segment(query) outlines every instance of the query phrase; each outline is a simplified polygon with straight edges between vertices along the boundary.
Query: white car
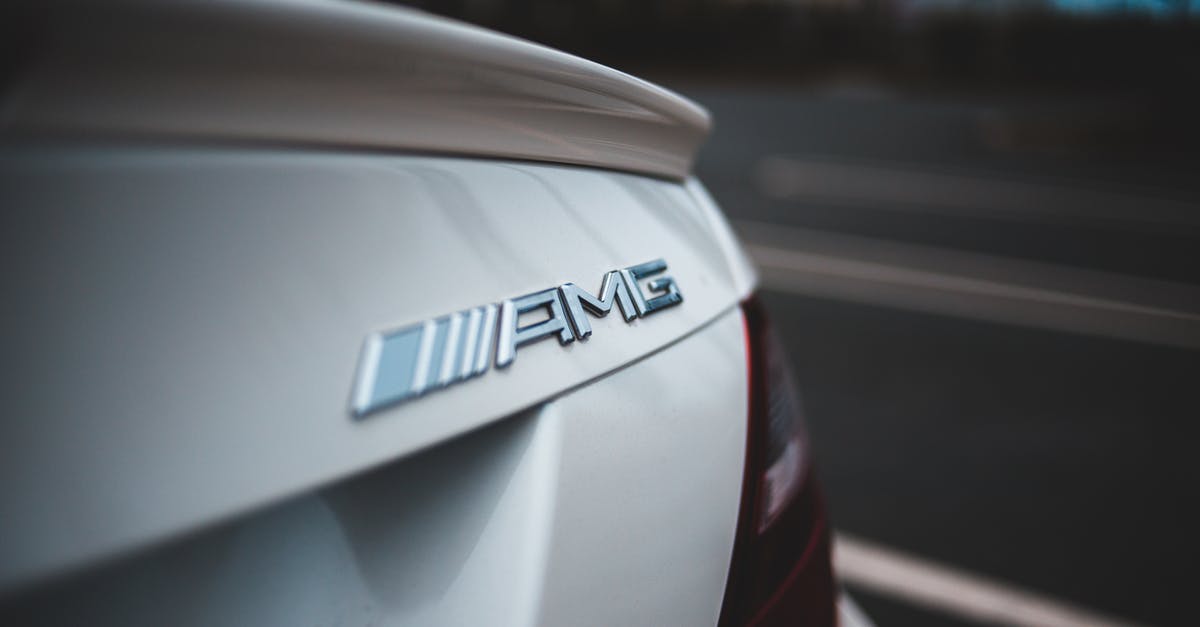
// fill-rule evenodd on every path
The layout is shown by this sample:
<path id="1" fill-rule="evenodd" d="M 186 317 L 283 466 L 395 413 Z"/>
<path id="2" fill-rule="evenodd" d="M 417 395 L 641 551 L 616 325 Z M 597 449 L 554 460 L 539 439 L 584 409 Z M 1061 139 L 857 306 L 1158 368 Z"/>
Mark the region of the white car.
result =
<path id="1" fill-rule="evenodd" d="M 840 592 L 831 572 L 829 530 L 788 365 L 754 297 L 756 276 L 724 218 L 689 168 L 710 124 L 705 111 L 677 95 L 619 72 L 540 46 L 407 10 L 349 1 L 219 1 L 38 4 L 6 15 L 14 41 L 4 82 L 0 170 L 5 416 L 0 432 L 0 623 L 8 625 L 655 625 L 834 625 Z"/>

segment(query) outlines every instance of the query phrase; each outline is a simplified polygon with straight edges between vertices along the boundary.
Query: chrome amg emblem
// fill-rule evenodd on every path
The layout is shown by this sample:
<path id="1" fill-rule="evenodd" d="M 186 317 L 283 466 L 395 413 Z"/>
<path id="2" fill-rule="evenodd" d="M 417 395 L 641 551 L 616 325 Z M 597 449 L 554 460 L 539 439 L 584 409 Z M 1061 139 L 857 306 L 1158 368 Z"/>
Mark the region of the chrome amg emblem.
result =
<path id="1" fill-rule="evenodd" d="M 588 338 L 592 333 L 589 316 L 603 317 L 617 307 L 626 322 L 681 303 L 682 296 L 672 277 L 659 275 L 667 269 L 666 261 L 659 259 L 606 273 L 597 296 L 571 282 L 501 302 L 451 314 L 395 330 L 373 333 L 367 338 L 363 348 L 352 403 L 353 414 L 359 418 L 378 409 L 484 374 L 494 360 L 496 368 L 506 368 L 514 362 L 519 347 L 550 337 L 557 337 L 561 345 Z M 524 326 L 520 325 L 520 315 L 540 310 L 548 314 L 548 318 Z M 643 290 L 641 280 L 651 278 L 644 286 L 652 293 L 649 298 Z"/>

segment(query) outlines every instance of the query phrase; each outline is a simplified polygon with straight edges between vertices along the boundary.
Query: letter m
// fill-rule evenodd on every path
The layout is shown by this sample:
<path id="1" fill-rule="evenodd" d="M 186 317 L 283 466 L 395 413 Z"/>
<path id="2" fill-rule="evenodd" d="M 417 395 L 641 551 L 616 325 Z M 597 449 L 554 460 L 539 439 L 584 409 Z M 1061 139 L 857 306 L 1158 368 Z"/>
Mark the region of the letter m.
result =
<path id="1" fill-rule="evenodd" d="M 559 290 L 570 321 L 577 338 L 582 340 L 592 333 L 591 325 L 584 310 L 598 317 L 603 317 L 611 311 L 615 300 L 626 322 L 638 316 L 629 289 L 619 271 L 612 271 L 604 276 L 598 297 L 590 294 L 573 283 L 566 283 L 560 286 Z"/>

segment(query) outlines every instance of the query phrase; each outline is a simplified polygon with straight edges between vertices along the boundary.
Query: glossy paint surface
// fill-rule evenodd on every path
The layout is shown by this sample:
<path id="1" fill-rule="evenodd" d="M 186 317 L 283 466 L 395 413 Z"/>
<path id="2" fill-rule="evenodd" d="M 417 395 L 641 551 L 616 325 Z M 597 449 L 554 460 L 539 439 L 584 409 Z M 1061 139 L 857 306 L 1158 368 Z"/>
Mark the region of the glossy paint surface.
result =
<path id="1" fill-rule="evenodd" d="M 30 3 L 30 10 L 10 13 L 23 37 L 12 55 L 17 66 L 6 74 L 5 97 L 0 104 L 0 127 L 6 134 L 32 137 L 94 136 L 153 141 L 185 140 L 232 144 L 248 143 L 456 154 L 589 165 L 683 180 L 708 129 L 709 117 L 700 107 L 673 93 L 613 69 L 534 44 L 410 10 L 364 2 L 324 0 L 118 0 L 100 3 L 60 1 Z"/>
<path id="2" fill-rule="evenodd" d="M 369 624 L 437 626 L 666 625 L 714 625 L 724 585 L 741 478 L 727 470 L 741 463 L 745 423 L 737 419 L 746 401 L 739 360 L 744 358 L 740 314 L 733 310 L 697 332 L 607 378 L 432 449 L 126 561 L 84 575 L 2 616 L 22 625 L 32 615 L 42 624 L 209 625 Z"/>
<path id="3" fill-rule="evenodd" d="M 0 443 L 0 623 L 130 625 L 357 623 L 400 625 L 715 625 L 736 528 L 746 434 L 746 358 L 738 303 L 754 289 L 755 275 L 725 221 L 689 168 L 708 127 L 707 113 L 674 94 L 616 71 L 531 44 L 409 11 L 369 3 L 308 0 L 117 2 L 52 2 L 13 12 L 24 33 L 0 108 L 0 280 L 4 286 Z M 387 342 L 424 341 L 397 331 L 440 319 L 478 343 L 505 301 L 567 284 L 588 330 L 572 317 L 572 340 L 523 343 L 504 368 L 484 368 L 497 354 L 444 363 L 419 378 L 455 385 L 365 414 L 377 390 L 354 385 L 363 357 Z M 668 270 L 639 280 L 657 297 L 621 304 L 604 296 L 609 272 L 663 259 Z M 376 377 L 417 379 L 404 363 L 379 362 Z"/>
<path id="4" fill-rule="evenodd" d="M 628 509 L 621 487 L 659 480 L 648 458 L 630 467 L 636 455 L 650 455 L 663 470 L 724 458 L 713 471 L 740 479 L 744 398 L 744 378 L 740 330 L 722 322 L 722 346 L 685 367 L 649 368 L 635 386 L 609 384 L 611 374 L 728 318 L 754 281 L 726 226 L 699 186 L 582 168 L 460 159 L 202 148 L 157 149 L 58 145 L 0 157 L 4 212 L 0 240 L 10 262 L 2 270 L 9 304 L 4 313 L 6 375 L 1 383 L 10 418 L 0 423 L 7 453 L 1 458 L 0 586 L 15 586 L 94 564 L 340 481 L 541 405 L 574 390 L 595 394 L 590 421 L 564 428 L 563 438 L 591 423 L 596 432 L 562 449 L 562 472 L 580 472 L 571 500 L 555 506 L 563 532 L 586 533 L 588 520 L 624 510 L 645 544 L 672 539 L 645 529 L 646 517 Z M 351 410 L 355 370 L 367 335 L 572 280 L 595 292 L 606 271 L 661 257 L 667 259 L 685 302 L 628 323 L 617 315 L 591 319 L 592 336 L 565 346 L 549 340 L 524 346 L 512 366 L 356 421 Z M 737 488 L 711 495 L 728 510 L 681 485 L 662 485 L 674 490 L 682 528 L 724 519 L 732 533 Z M 678 399 L 669 405 L 630 406 L 632 391 L 645 388 Z M 697 424 L 662 430 L 688 414 Z M 711 410 L 685 409 L 694 400 Z"/>

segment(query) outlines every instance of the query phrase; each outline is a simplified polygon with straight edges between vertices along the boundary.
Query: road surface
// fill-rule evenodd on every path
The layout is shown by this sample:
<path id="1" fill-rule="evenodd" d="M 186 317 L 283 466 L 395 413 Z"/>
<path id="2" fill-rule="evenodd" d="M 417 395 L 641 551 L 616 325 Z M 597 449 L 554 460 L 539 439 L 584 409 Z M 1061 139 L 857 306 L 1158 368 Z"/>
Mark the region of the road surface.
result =
<path id="1" fill-rule="evenodd" d="M 1026 118 L 1071 120 L 1073 103 L 899 94 L 868 86 L 801 88 L 677 84 L 658 78 L 711 109 L 717 127 L 697 166 L 700 175 L 769 271 L 764 271 L 764 298 L 796 362 L 820 467 L 837 529 L 882 547 L 1118 620 L 1167 625 L 1193 624 L 1191 561 L 1200 554 L 1200 511 L 1192 506 L 1200 480 L 1195 450 L 1200 439 L 1200 289 L 1200 220 L 1195 163 L 1141 146 L 1130 156 L 1075 133 L 1058 152 L 1025 131 Z M 975 625 L 976 617 L 849 581 L 849 587 L 881 625 Z"/>

